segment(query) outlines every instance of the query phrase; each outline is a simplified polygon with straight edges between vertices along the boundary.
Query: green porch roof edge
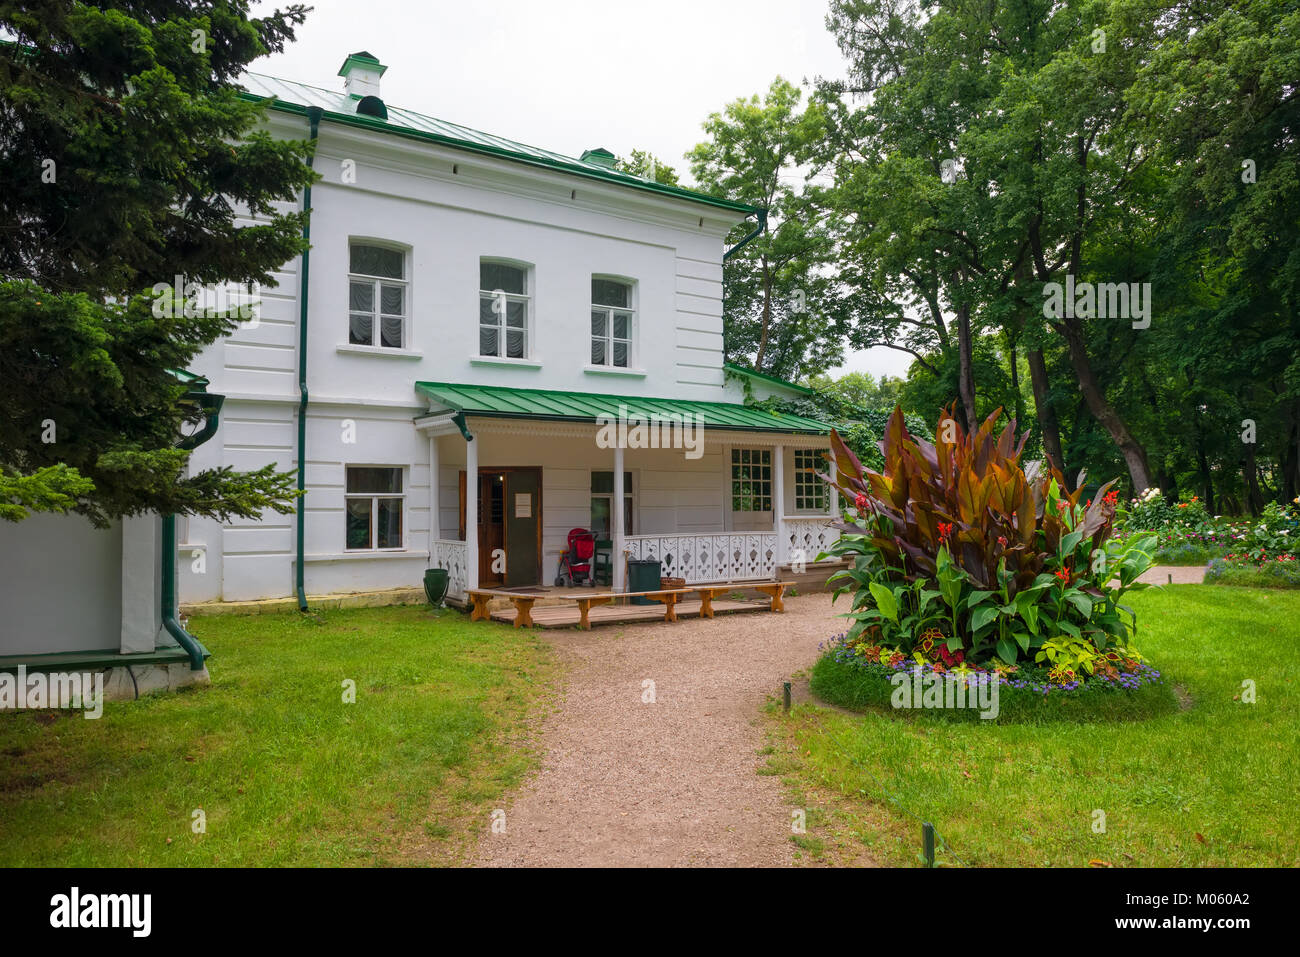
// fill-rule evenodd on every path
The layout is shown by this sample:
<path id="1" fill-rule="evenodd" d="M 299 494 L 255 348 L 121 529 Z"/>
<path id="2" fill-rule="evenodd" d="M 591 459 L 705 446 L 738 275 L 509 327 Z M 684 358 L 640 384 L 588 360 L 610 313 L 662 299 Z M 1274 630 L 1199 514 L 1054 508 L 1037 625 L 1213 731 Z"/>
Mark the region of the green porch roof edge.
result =
<path id="1" fill-rule="evenodd" d="M 756 431 L 822 435 L 829 434 L 831 426 L 813 419 L 731 403 L 619 395 L 432 382 L 416 382 L 415 389 L 451 409 L 469 416 L 556 421 L 595 422 L 601 415 L 617 419 L 621 405 L 632 416 L 700 415 L 705 428 L 733 431 Z"/>
<path id="2" fill-rule="evenodd" d="M 725 362 L 724 367 L 732 372 L 770 382 L 805 395 L 811 395 L 816 394 L 816 390 L 809 387 L 800 385 L 778 377 L 751 369 L 732 362 Z"/>
<path id="3" fill-rule="evenodd" d="M 240 97 L 253 102 L 269 101 L 272 109 L 305 116 L 309 106 L 319 106 L 330 121 L 392 135 L 421 140 L 466 151 L 616 184 L 748 215 L 757 214 L 759 207 L 708 195 L 694 190 L 652 182 L 630 174 L 601 167 L 500 137 L 493 136 L 400 108 L 389 107 L 391 119 L 387 121 L 333 108 L 353 101 L 348 95 L 260 74 L 247 73 L 240 80 L 247 87 L 251 78 L 269 92 L 260 94 L 244 90 Z M 462 133 L 440 133 L 394 122 L 404 118 Z M 311 102 L 303 104 L 284 97 L 295 93 Z"/>

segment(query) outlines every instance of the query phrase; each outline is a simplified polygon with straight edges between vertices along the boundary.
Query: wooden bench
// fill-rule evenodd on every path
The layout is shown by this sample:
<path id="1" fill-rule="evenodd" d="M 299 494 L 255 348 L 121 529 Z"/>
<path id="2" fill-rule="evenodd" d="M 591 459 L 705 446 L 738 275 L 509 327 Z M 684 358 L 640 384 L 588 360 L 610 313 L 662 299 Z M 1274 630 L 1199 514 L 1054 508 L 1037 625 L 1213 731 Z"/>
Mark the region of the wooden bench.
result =
<path id="1" fill-rule="evenodd" d="M 751 589 L 769 596 L 769 611 L 784 612 L 783 595 L 788 582 L 757 582 L 755 583 L 743 583 L 697 586 L 693 589 L 700 595 L 701 605 L 700 613 L 701 617 L 714 618 L 712 603 L 719 596 L 746 589 Z"/>
<path id="2" fill-rule="evenodd" d="M 490 619 L 489 602 L 496 597 L 504 597 L 511 600 L 516 610 L 515 627 L 531 626 L 533 622 L 531 615 L 532 608 L 537 599 L 542 596 L 522 594 L 496 589 L 475 589 L 466 591 L 471 604 L 471 621 L 486 620 Z"/>
<path id="3" fill-rule="evenodd" d="M 783 595 L 788 582 L 747 582 L 634 592 L 599 592 L 588 595 L 560 595 L 555 597 L 576 603 L 580 613 L 579 628 L 590 631 L 590 609 L 594 607 L 633 597 L 642 597 L 664 605 L 664 621 L 677 622 L 676 604 L 686 595 L 698 594 L 701 602 L 700 615 L 710 619 L 714 617 L 713 601 L 720 596 L 744 589 L 750 589 L 769 596 L 769 611 L 784 612 Z M 533 625 L 532 609 L 536 601 L 544 595 L 518 593 L 497 589 L 472 589 L 466 591 L 471 605 L 471 621 L 490 619 L 489 601 L 497 597 L 508 598 L 517 610 L 513 627 L 529 627 Z"/>

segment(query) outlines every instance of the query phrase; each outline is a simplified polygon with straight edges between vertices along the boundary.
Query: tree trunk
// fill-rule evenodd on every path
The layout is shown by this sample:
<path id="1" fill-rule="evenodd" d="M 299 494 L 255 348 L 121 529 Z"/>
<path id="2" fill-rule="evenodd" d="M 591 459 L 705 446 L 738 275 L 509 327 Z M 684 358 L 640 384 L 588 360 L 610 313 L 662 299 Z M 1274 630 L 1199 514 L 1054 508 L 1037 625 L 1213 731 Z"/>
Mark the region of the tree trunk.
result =
<path id="1" fill-rule="evenodd" d="M 755 362 L 755 370 L 761 372 L 769 335 L 771 316 L 771 276 L 765 255 L 762 260 L 763 284 L 763 301 L 762 324 Z"/>
<path id="2" fill-rule="evenodd" d="M 1007 344 L 1011 378 L 1014 392 L 1015 402 L 1014 416 L 1019 429 L 1023 429 L 1024 417 L 1024 407 L 1018 368 L 1018 349 L 1015 341 L 1008 332 L 1007 337 Z"/>
<path id="3" fill-rule="evenodd" d="M 1290 504 L 1300 492 L 1300 408 L 1293 407 L 1288 417 L 1289 421 L 1287 447 L 1282 457 L 1283 467 L 1283 501 Z"/>
<path id="4" fill-rule="evenodd" d="M 1256 457 L 1256 443 L 1244 443 L 1243 474 L 1245 490 L 1246 505 L 1252 516 L 1259 516 L 1263 506 L 1263 498 L 1259 488 Z"/>
<path id="5" fill-rule="evenodd" d="M 1199 411 L 1195 422 L 1196 448 L 1199 474 L 1201 478 L 1202 490 L 1206 509 L 1211 515 L 1215 514 L 1215 498 L 1212 477 L 1204 444 L 1203 434 L 1199 418 Z"/>
<path id="6" fill-rule="evenodd" d="M 1074 321 L 1067 319 L 1064 325 L 1064 333 L 1070 360 L 1087 407 L 1094 417 L 1105 429 L 1122 454 L 1128 468 L 1135 493 L 1139 495 L 1151 486 L 1150 471 L 1144 447 L 1130 432 L 1119 415 L 1105 397 L 1093 371 L 1083 343 L 1081 330 Z"/>
<path id="7" fill-rule="evenodd" d="M 972 347 L 970 323 L 970 308 L 967 303 L 958 308 L 959 374 L 958 390 L 960 400 L 965 410 L 968 431 L 974 431 L 978 426 L 973 369 Z"/>
<path id="8" fill-rule="evenodd" d="M 1042 436 L 1044 452 L 1050 463 L 1064 474 L 1064 464 L 1059 425 L 1056 415 L 1049 398 L 1049 382 L 1043 352 L 1039 349 L 1032 349 L 1027 352 L 1027 358 L 1031 374 L 1031 385 L 1034 397 L 1036 416 Z"/>

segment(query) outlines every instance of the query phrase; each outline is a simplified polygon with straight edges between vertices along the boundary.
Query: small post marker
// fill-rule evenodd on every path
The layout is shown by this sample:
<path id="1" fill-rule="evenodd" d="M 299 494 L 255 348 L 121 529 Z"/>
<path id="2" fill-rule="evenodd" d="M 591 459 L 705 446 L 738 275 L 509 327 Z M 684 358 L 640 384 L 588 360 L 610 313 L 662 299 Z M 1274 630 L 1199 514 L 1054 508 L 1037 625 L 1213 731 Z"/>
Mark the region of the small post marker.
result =
<path id="1" fill-rule="evenodd" d="M 925 866 L 928 868 L 935 868 L 935 833 L 933 825 L 927 822 L 923 824 L 923 852 L 925 860 Z"/>
<path id="2" fill-rule="evenodd" d="M 788 713 L 791 708 L 791 683 L 787 681 L 783 685 L 783 703 L 784 711 Z"/>
<path id="3" fill-rule="evenodd" d="M 1168 584 L 1172 585 L 1172 573 L 1168 573 L 1167 577 L 1168 579 Z"/>

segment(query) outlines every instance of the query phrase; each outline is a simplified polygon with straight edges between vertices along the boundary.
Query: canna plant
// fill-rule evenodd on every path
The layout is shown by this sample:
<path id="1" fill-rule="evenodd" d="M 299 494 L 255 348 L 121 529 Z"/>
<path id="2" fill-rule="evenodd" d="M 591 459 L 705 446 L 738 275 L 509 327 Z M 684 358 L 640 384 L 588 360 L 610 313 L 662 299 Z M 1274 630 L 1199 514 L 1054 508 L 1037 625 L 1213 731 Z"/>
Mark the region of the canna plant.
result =
<path id="1" fill-rule="evenodd" d="M 1007 664 L 1033 660 L 1045 642 L 1062 636 L 1083 643 L 1100 656 L 1110 647 L 1128 647 L 1136 622 L 1119 602 L 1125 591 L 1141 587 L 1136 578 L 1150 565 L 1154 536 L 1121 543 L 1111 540 L 1118 496 L 1107 482 L 1094 498 L 1080 504 L 1081 491 L 1069 492 L 1060 473 L 1050 464 L 1031 481 L 1020 464 L 1026 436 L 1016 439 L 1014 419 L 995 436 L 996 411 L 973 432 L 964 430 L 950 408 L 941 415 L 934 444 L 909 432 L 897 408 L 880 444 L 885 466 L 880 473 L 865 467 L 836 433 L 831 433 L 833 473 L 821 477 L 835 486 L 848 506 L 838 527 L 843 535 L 827 554 L 850 560 L 835 595 L 854 592 L 850 637 L 864 634 L 881 644 L 910 654 L 921 640 L 941 638 L 947 653 L 969 662 L 998 658 Z"/>

